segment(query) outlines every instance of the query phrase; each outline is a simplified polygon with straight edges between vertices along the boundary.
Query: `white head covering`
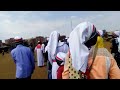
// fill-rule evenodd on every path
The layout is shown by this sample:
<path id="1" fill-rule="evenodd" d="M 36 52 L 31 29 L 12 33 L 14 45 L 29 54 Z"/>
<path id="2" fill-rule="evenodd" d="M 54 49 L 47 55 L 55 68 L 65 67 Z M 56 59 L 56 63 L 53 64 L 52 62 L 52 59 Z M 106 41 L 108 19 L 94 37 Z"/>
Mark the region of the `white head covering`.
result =
<path id="1" fill-rule="evenodd" d="M 102 35 L 103 37 L 103 30 L 97 30 L 101 37 Z"/>
<path id="2" fill-rule="evenodd" d="M 56 59 L 60 61 L 64 61 L 60 64 L 63 65 L 64 65 L 65 61 L 66 53 L 60 52 L 58 52 L 56 56 Z"/>
<path id="3" fill-rule="evenodd" d="M 56 49 L 58 45 L 58 38 L 60 34 L 56 31 L 53 31 L 50 35 L 48 44 L 47 44 L 48 58 L 51 64 L 52 64 L 52 60 L 55 60 L 56 53 Z"/>
<path id="4" fill-rule="evenodd" d="M 79 70 L 83 72 L 85 72 L 87 67 L 88 57 L 89 53 L 89 49 L 83 44 L 85 41 L 89 40 L 90 37 L 94 29 L 95 28 L 93 24 L 89 22 L 85 22 L 81 23 L 75 27 L 75 29 L 70 33 L 69 42 L 70 51 L 72 59 L 72 65 L 75 69 L 79 71 Z"/>
<path id="5" fill-rule="evenodd" d="M 115 34 L 118 36 L 120 36 L 120 31 L 114 31 L 114 35 Z"/>

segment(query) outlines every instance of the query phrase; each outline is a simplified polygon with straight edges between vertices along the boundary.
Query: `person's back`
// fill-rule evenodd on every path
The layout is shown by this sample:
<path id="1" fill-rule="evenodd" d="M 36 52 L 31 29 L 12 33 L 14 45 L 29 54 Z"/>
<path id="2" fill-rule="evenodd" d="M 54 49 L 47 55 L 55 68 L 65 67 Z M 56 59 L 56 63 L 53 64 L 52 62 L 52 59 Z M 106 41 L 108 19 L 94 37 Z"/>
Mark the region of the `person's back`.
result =
<path id="1" fill-rule="evenodd" d="M 120 71 L 115 60 L 108 50 L 105 48 L 104 49 L 103 39 L 100 37 L 98 37 L 98 40 L 96 46 L 91 49 L 88 60 L 88 65 L 89 69 L 91 66 L 91 70 L 89 76 L 90 74 L 90 79 L 109 79 L 107 78 L 114 79 L 120 79 Z"/>
<path id="2" fill-rule="evenodd" d="M 25 78 L 31 76 L 32 73 L 35 67 L 34 63 L 34 59 L 31 51 L 30 48 L 26 47 L 22 45 L 17 45 L 17 47 L 11 51 L 12 56 L 16 64 L 16 78 Z"/>
<path id="3" fill-rule="evenodd" d="M 116 62 L 113 57 L 106 48 L 98 48 L 96 56 L 93 64 L 91 70 L 90 75 L 90 79 L 108 79 L 108 77 L 111 79 L 120 79 L 120 71 L 118 67 Z M 90 67 L 92 63 L 93 59 L 93 56 L 91 52 L 89 58 L 88 62 L 88 66 Z"/>

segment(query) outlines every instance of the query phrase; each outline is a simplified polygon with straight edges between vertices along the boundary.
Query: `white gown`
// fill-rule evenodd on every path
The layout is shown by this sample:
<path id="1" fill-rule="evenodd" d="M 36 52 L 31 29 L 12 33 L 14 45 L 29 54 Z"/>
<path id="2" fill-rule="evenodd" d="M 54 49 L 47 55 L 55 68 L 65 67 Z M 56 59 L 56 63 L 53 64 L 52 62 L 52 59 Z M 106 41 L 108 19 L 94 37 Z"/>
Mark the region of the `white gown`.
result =
<path id="1" fill-rule="evenodd" d="M 59 42 L 58 45 L 57 49 L 57 53 L 60 52 L 62 52 L 67 53 L 69 48 L 68 49 L 68 45 L 63 42 Z M 57 71 L 59 67 L 57 63 L 58 62 L 53 62 L 52 67 L 52 79 L 57 79 Z"/>
<path id="2" fill-rule="evenodd" d="M 43 52 L 42 54 L 43 49 L 41 45 L 39 48 L 39 44 L 38 44 L 35 49 L 35 50 L 37 53 L 37 66 L 44 66 L 44 61 Z"/>
<path id="3" fill-rule="evenodd" d="M 57 71 L 59 67 L 57 63 L 58 62 L 53 62 L 52 67 L 52 79 L 57 79 Z"/>

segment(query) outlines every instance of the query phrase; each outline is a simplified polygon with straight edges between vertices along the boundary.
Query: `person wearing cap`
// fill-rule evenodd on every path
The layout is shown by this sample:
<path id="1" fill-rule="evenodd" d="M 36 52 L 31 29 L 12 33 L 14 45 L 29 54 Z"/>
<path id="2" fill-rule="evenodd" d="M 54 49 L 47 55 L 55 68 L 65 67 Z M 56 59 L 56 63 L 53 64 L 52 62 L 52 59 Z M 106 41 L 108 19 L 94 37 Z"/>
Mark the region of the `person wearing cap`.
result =
<path id="1" fill-rule="evenodd" d="M 64 65 L 66 54 L 67 53 L 59 52 L 58 52 L 56 56 L 56 61 L 59 66 L 58 70 L 57 71 L 57 79 L 62 79 L 62 74 L 64 69 Z"/>
<path id="2" fill-rule="evenodd" d="M 43 50 L 42 44 L 39 40 L 38 43 L 36 47 L 35 46 L 35 50 L 37 54 L 37 66 L 40 67 L 44 66 L 44 63 Z"/>
<path id="3" fill-rule="evenodd" d="M 22 37 L 16 36 L 14 39 L 16 44 L 16 48 L 14 48 L 11 52 L 12 57 L 16 65 L 16 79 L 31 79 L 31 77 L 34 71 L 35 67 L 34 59 L 33 54 L 29 47 L 27 47 L 23 45 L 23 41 Z"/>

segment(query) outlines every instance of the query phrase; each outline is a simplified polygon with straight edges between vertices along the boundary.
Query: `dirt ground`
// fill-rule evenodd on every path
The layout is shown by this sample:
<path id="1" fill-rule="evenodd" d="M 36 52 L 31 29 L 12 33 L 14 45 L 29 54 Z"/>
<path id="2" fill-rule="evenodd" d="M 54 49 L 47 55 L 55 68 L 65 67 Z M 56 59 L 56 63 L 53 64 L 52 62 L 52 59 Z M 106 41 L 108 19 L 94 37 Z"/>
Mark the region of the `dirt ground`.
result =
<path id="1" fill-rule="evenodd" d="M 3 57 L 0 53 L 0 79 L 15 79 L 15 65 L 12 59 L 10 54 L 5 54 Z M 47 79 L 47 66 L 45 66 L 40 68 L 36 66 L 35 70 L 32 76 L 32 79 Z M 110 42 L 104 42 L 105 46 L 105 48 L 107 48 L 110 52 L 110 46 L 111 46 Z"/>
<path id="2" fill-rule="evenodd" d="M 0 53 L 0 79 L 15 79 L 15 68 L 16 70 L 15 65 L 12 59 L 10 54 L 5 54 L 3 57 Z M 47 70 L 46 66 L 40 68 L 36 66 L 35 69 L 35 70 L 32 76 L 32 79 L 47 79 Z"/>

